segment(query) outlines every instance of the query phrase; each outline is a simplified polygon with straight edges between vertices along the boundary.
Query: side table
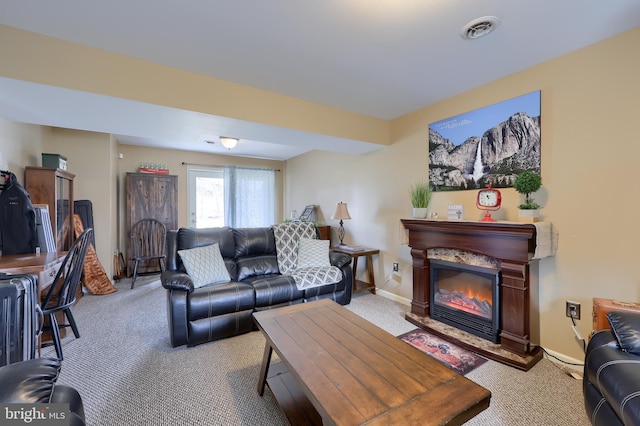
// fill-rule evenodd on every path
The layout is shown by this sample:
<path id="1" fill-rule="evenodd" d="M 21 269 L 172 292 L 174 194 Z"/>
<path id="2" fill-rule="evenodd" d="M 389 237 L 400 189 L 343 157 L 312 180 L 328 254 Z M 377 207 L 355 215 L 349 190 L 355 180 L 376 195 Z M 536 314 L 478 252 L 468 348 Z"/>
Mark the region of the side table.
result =
<path id="1" fill-rule="evenodd" d="M 363 248 L 357 251 L 353 251 L 337 247 L 332 247 L 333 251 L 346 254 L 352 257 L 353 261 L 353 285 L 352 292 L 356 293 L 370 290 L 374 295 L 376 290 L 373 266 L 373 260 L 372 256 L 375 254 L 379 254 L 379 250 L 371 248 Z M 368 282 L 363 281 L 356 279 L 358 260 L 361 257 L 365 257 L 367 269 L 367 276 Z"/>

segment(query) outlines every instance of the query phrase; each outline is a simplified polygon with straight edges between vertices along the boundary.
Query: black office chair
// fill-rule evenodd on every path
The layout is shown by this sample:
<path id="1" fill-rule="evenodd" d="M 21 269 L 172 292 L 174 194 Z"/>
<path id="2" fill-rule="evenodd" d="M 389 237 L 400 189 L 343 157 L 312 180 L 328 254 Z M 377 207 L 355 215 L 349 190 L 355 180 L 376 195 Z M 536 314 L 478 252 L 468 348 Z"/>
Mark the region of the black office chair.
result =
<path id="1" fill-rule="evenodd" d="M 134 266 L 132 278 L 131 289 L 134 287 L 138 274 L 139 263 L 157 260 L 160 271 L 151 271 L 139 275 L 144 275 L 152 273 L 164 272 L 165 268 L 165 260 L 166 228 L 164 224 L 155 219 L 150 218 L 146 218 L 137 222 L 131 229 L 131 239 L 132 259 L 134 262 Z"/>
<path id="2" fill-rule="evenodd" d="M 92 228 L 88 228 L 78 237 L 69 250 L 45 298 L 38 308 L 42 315 L 39 335 L 46 331 L 51 331 L 52 341 L 41 346 L 54 345 L 58 359 L 63 360 L 60 333 L 60 328 L 71 327 L 76 338 L 80 337 L 77 325 L 71 311 L 72 306 L 76 300 L 76 293 L 81 277 L 85 256 L 93 230 Z M 59 324 L 55 315 L 61 311 L 69 323 Z M 49 318 L 49 324 L 45 326 L 45 318 Z"/>

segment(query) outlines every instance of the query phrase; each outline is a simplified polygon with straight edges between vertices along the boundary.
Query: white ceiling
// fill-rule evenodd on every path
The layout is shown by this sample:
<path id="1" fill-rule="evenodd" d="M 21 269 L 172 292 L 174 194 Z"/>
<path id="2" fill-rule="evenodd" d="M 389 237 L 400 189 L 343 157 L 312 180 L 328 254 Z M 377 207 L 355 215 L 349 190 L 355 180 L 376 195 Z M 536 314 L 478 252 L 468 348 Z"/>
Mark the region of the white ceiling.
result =
<path id="1" fill-rule="evenodd" d="M 525 2 L 509 0 L 405 0 L 239 1 L 191 0 L 115 0 L 96 2 L 84 0 L 4 0 L 0 6 L 0 24 L 6 25 L 334 107 L 389 120 L 473 88 L 633 28 L 640 26 L 640 2 L 636 0 L 542 0 Z M 301 132 L 146 104 L 0 78 L 0 116 L 11 120 L 117 134 L 120 143 L 225 153 L 221 146 L 204 144 L 202 138 L 243 135 L 239 146 L 228 153 L 284 160 L 318 147 L 338 152 L 363 153 L 380 147 L 373 144 L 304 133 L 305 147 L 299 144 Z M 467 22 L 489 14 L 500 18 L 496 31 L 483 39 L 472 41 L 462 39 L 458 33 Z"/>

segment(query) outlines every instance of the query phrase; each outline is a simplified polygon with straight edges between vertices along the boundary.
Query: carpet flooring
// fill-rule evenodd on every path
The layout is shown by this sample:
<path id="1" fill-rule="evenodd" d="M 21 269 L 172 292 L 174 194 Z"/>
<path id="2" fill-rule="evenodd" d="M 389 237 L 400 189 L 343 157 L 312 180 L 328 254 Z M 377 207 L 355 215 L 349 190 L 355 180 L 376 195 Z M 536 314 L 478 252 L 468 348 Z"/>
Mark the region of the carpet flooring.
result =
<path id="1" fill-rule="evenodd" d="M 166 315 L 166 293 L 155 276 L 139 278 L 134 289 L 130 290 L 130 280 L 122 280 L 116 284 L 117 292 L 102 296 L 85 295 L 73 309 L 81 334 L 79 340 L 70 335 L 63 340 L 64 359 L 59 382 L 76 387 L 83 397 L 88 426 L 167 425 L 252 425 L 282 425 L 286 424 L 270 391 L 259 397 L 256 389 L 265 340 L 258 331 L 193 347 L 172 348 L 169 343 Z M 466 425 L 528 425 L 533 426 L 574 425 L 588 425 L 582 398 L 581 382 L 570 377 L 551 361 L 544 359 L 526 373 L 490 360 L 465 376 L 492 391 L 490 407 L 469 421 Z M 355 295 L 348 309 L 396 336 L 412 331 L 416 327 L 403 319 L 408 307 L 366 292 Z M 52 356 L 53 348 L 45 348 L 42 356 Z"/>

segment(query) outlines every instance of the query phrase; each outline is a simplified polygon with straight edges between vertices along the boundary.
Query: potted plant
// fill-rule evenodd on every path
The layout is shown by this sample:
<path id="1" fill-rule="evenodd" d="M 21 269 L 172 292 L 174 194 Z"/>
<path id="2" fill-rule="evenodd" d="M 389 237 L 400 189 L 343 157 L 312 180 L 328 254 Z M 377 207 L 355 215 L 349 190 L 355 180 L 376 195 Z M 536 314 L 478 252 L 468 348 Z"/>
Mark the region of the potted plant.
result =
<path id="1" fill-rule="evenodd" d="M 418 182 L 410 187 L 410 195 L 411 201 L 413 208 L 413 218 L 425 218 L 427 215 L 427 209 L 432 195 L 432 191 L 428 183 L 422 182 Z"/>
<path id="2" fill-rule="evenodd" d="M 518 206 L 519 210 L 519 220 L 525 222 L 536 222 L 538 218 L 540 205 L 531 197 L 531 194 L 539 190 L 542 184 L 541 177 L 538 173 L 531 171 L 525 171 L 517 175 L 514 181 L 514 189 L 519 193 L 525 195 L 524 202 Z"/>

